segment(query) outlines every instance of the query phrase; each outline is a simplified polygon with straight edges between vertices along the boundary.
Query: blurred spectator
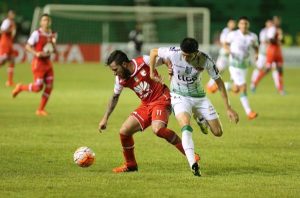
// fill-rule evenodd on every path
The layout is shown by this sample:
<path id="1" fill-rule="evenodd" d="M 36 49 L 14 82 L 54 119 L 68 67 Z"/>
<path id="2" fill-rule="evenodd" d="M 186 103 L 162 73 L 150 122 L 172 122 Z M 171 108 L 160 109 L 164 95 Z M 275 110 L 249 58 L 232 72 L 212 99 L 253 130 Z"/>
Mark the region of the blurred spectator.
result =
<path id="1" fill-rule="evenodd" d="M 140 56 L 142 51 L 143 41 L 142 25 L 140 23 L 136 24 L 136 25 L 134 30 L 130 31 L 129 35 L 129 39 L 128 48 L 131 50 L 129 51 L 134 51 L 134 56 Z"/>

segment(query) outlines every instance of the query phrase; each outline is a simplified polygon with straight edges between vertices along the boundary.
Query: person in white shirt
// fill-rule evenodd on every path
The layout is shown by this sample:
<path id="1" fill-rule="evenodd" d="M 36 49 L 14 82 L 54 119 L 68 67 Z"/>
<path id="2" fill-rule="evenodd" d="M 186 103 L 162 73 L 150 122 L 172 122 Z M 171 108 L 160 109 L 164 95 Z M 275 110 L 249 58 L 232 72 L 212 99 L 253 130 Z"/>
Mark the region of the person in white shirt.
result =
<path id="1" fill-rule="evenodd" d="M 181 43 L 179 48 L 175 47 L 152 49 L 150 53 L 150 77 L 159 81 L 161 80 L 155 76 L 154 70 L 156 58 L 162 58 L 169 64 L 169 73 L 171 76 L 171 83 L 170 87 L 171 95 L 171 103 L 176 118 L 181 128 L 182 134 L 182 145 L 186 154 L 187 160 L 194 175 L 200 176 L 199 166 L 195 159 L 194 146 L 192 135 L 193 129 L 191 126 L 191 117 L 194 116 L 203 133 L 208 133 L 207 128 L 208 126 L 213 134 L 218 137 L 222 136 L 223 132 L 222 126 L 218 115 L 214 107 L 206 95 L 201 83 L 202 72 L 206 70 L 211 77 L 215 80 L 221 93 L 229 118 L 236 123 L 239 121 L 238 115 L 232 108 L 228 99 L 226 90 L 223 81 L 216 68 L 214 61 L 205 53 L 198 50 L 198 42 L 192 38 L 185 38 Z"/>
<path id="2" fill-rule="evenodd" d="M 216 65 L 220 73 L 220 74 L 224 72 L 228 66 L 229 62 L 229 55 L 225 49 L 224 46 L 226 39 L 227 35 L 231 32 L 236 28 L 236 21 L 233 19 L 229 19 L 227 23 L 227 27 L 225 27 L 222 31 L 220 35 L 220 40 L 221 48 L 220 48 L 218 57 L 216 63 Z M 207 92 L 210 93 L 215 93 L 218 89 L 218 88 L 214 80 L 211 78 L 207 84 L 206 87 Z"/>
<path id="3" fill-rule="evenodd" d="M 251 91 L 255 92 L 255 82 L 258 77 L 258 76 L 261 71 L 265 67 L 266 63 L 266 51 L 268 43 L 268 39 L 267 34 L 269 28 L 273 26 L 273 24 L 272 20 L 267 20 L 265 23 L 265 27 L 260 31 L 259 38 L 260 42 L 259 49 L 259 53 L 258 58 L 256 62 L 256 68 L 253 70 L 251 79 L 251 83 L 250 87 Z"/>
<path id="4" fill-rule="evenodd" d="M 233 79 L 233 83 L 232 87 L 229 83 L 226 86 L 227 90 L 232 89 L 233 92 L 240 93 L 240 100 L 249 120 L 255 119 L 258 114 L 251 109 L 247 95 L 247 84 L 246 82 L 247 68 L 250 64 L 250 51 L 252 47 L 255 51 L 255 58 L 257 61 L 258 53 L 258 40 L 257 35 L 249 31 L 250 22 L 248 18 L 243 16 L 238 21 L 238 30 L 229 33 L 226 39 L 225 47 L 227 51 L 230 55 L 230 63 L 229 70 L 232 81 Z"/>

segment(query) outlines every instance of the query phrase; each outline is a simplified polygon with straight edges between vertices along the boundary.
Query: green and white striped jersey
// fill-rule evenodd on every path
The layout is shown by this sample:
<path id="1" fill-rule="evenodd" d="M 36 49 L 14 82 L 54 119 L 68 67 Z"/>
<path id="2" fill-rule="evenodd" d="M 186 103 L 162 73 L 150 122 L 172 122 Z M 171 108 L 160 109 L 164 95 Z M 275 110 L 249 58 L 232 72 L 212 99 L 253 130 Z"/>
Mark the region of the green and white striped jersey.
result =
<path id="1" fill-rule="evenodd" d="M 193 66 L 186 62 L 182 55 L 182 51 L 178 48 L 174 47 L 168 48 L 158 48 L 158 56 L 164 59 L 168 59 L 172 64 L 173 74 L 170 87 L 171 92 L 184 96 L 195 97 L 204 97 L 206 94 L 201 83 L 201 79 L 202 71 L 207 70 L 208 74 L 210 75 L 213 80 L 218 79 L 220 76 L 215 64 L 211 57 L 206 54 L 202 52 L 199 52 L 199 69 Z"/>

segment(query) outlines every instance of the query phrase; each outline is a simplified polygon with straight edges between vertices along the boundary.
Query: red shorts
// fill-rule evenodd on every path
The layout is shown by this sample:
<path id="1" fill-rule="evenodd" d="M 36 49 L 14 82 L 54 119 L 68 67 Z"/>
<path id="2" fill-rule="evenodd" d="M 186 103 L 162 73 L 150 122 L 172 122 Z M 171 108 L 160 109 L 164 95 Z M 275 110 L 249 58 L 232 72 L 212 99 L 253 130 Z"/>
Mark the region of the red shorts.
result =
<path id="1" fill-rule="evenodd" d="M 140 124 L 140 125 L 143 131 L 144 130 L 150 126 L 153 121 L 157 121 L 165 123 L 167 126 L 168 122 L 169 116 L 171 112 L 171 103 L 170 99 L 166 100 L 165 98 L 161 99 L 160 99 L 154 103 L 150 104 L 141 104 L 135 111 L 130 114 L 135 117 Z"/>
<path id="2" fill-rule="evenodd" d="M 11 57 L 15 55 L 15 53 L 13 49 L 13 45 L 9 43 L 1 43 L 0 46 L 0 56 L 6 56 Z"/>
<path id="3" fill-rule="evenodd" d="M 283 58 L 281 50 L 281 47 L 278 45 L 270 44 L 267 49 L 267 54 L 266 52 L 267 58 L 266 63 L 266 67 L 270 68 L 274 62 L 276 65 L 277 66 L 282 66 L 283 64 Z"/>
<path id="4" fill-rule="evenodd" d="M 34 80 L 45 80 L 43 81 L 50 79 L 50 78 L 53 79 L 54 75 L 54 73 L 51 62 L 50 61 L 43 63 L 40 62 L 36 59 L 34 59 L 32 63 L 32 71 L 34 75 Z"/>

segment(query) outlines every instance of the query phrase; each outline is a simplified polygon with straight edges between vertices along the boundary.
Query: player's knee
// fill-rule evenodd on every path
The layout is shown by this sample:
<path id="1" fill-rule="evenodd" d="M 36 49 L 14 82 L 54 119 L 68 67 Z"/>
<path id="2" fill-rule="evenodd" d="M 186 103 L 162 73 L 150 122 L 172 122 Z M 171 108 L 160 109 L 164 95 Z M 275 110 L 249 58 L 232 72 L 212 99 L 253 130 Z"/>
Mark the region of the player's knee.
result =
<path id="1" fill-rule="evenodd" d="M 119 132 L 120 134 L 130 136 L 128 135 L 132 135 L 129 129 L 126 125 L 122 125 Z"/>
<path id="2" fill-rule="evenodd" d="M 166 125 L 164 123 L 160 122 L 153 122 L 152 125 L 152 131 L 157 135 L 158 135 L 158 131 L 162 128 L 166 127 Z"/>

